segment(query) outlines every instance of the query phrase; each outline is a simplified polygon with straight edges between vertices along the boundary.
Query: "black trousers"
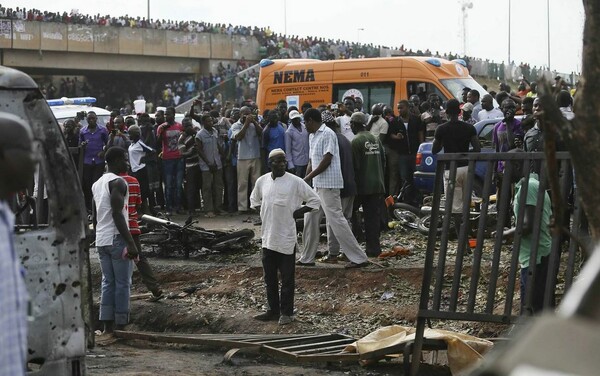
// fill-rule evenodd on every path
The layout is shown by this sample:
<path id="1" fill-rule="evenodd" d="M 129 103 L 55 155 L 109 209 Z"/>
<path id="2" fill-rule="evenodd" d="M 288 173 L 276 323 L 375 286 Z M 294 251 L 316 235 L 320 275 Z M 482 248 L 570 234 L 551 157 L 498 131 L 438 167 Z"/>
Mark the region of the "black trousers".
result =
<path id="1" fill-rule="evenodd" d="M 187 202 L 187 208 L 189 213 L 193 213 L 194 209 L 201 208 L 200 202 L 197 202 L 200 196 L 199 193 L 202 186 L 202 172 L 199 166 L 197 165 L 186 169 L 185 182 L 185 190 Z"/>
<path id="2" fill-rule="evenodd" d="M 140 187 L 140 191 L 142 202 L 142 206 L 140 212 L 144 214 L 149 212 L 149 202 L 150 196 L 149 181 L 146 167 L 145 167 L 135 172 L 132 172 L 131 175 L 137 179 Z"/>
<path id="3" fill-rule="evenodd" d="M 366 252 L 369 257 L 377 257 L 381 252 L 380 240 L 381 224 L 382 196 L 379 194 L 373 194 L 371 195 L 358 195 L 357 199 L 360 204 L 362 204 L 363 210 L 364 227 L 366 247 Z"/>
<path id="4" fill-rule="evenodd" d="M 527 297 L 526 295 L 529 283 L 531 282 L 528 275 L 532 263 L 530 260 L 530 266 L 521 269 L 520 291 L 521 297 L 521 315 L 529 314 L 530 315 L 541 312 L 544 308 L 545 288 L 549 273 L 549 256 L 543 256 L 540 263 L 535 265 L 536 273 L 531 301 L 531 307 L 526 307 Z M 551 303 L 551 307 L 554 307 L 554 296 L 552 296 Z"/>
<path id="5" fill-rule="evenodd" d="M 92 211 L 92 185 L 103 175 L 104 171 L 104 163 L 90 165 L 85 163 L 83 166 L 83 182 L 82 186 L 84 194 L 86 207 L 88 211 Z"/>
<path id="6" fill-rule="evenodd" d="M 278 252 L 263 248 L 262 259 L 268 304 L 269 310 L 275 314 L 280 314 L 289 316 L 293 316 L 294 304 L 295 278 L 295 249 L 293 254 L 287 255 Z M 279 292 L 279 282 L 278 271 L 281 276 L 281 292 Z"/>

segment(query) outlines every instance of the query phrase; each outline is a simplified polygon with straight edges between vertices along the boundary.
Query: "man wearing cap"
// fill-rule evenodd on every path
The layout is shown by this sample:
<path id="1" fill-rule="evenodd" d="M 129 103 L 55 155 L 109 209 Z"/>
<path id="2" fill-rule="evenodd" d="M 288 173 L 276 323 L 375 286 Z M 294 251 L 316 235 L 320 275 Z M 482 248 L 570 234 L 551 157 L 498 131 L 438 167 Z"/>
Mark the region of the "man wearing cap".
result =
<path id="1" fill-rule="evenodd" d="M 302 121 L 300 113 L 293 109 L 289 114 L 291 124 L 285 133 L 285 147 L 288 160 L 288 170 L 303 179 L 306 173 L 306 168 L 308 164 L 309 150 L 309 138 L 308 133 Z"/>
<path id="2" fill-rule="evenodd" d="M 271 172 L 260 177 L 257 181 L 250 198 L 251 208 L 260 208 L 260 215 L 262 222 L 262 260 L 268 305 L 267 311 L 254 317 L 262 321 L 273 321 L 278 320 L 281 326 L 293 322 L 295 278 L 295 254 L 297 246 L 297 239 L 295 219 L 300 218 L 307 212 L 319 208 L 320 200 L 316 193 L 300 178 L 292 174 L 286 173 L 287 164 L 285 152 L 281 149 L 275 149 L 269 152 L 268 161 Z M 278 272 L 281 276 L 281 291 L 279 291 L 279 283 Z"/>
<path id="3" fill-rule="evenodd" d="M 352 142 L 353 167 L 354 166 L 357 188 L 357 200 L 362 205 L 364 217 L 364 222 L 366 245 L 366 252 L 368 256 L 375 257 L 381 253 L 381 248 L 379 239 L 380 235 L 380 222 L 381 208 L 383 201 L 383 194 L 385 190 L 384 179 L 385 153 L 381 141 L 366 129 L 367 117 L 361 112 L 355 112 L 351 117 L 351 124 L 355 137 Z"/>
<path id="4" fill-rule="evenodd" d="M 331 232 L 339 242 L 346 256 L 351 261 L 345 267 L 350 268 L 363 267 L 368 265 L 368 259 L 365 253 L 360 247 L 343 213 L 341 204 L 340 191 L 344 186 L 339 153 L 338 141 L 335 132 L 321 122 L 321 113 L 315 109 L 308 109 L 304 115 L 305 122 L 307 130 L 310 134 L 309 138 L 310 152 L 309 165 L 307 169 L 307 174 L 304 180 L 308 183 L 312 181 L 314 187 L 321 200 L 321 204 L 328 223 L 328 239 Z"/>
<path id="5" fill-rule="evenodd" d="M 21 119 L 6 113 L 0 113 L 0 132 L 3 136 L 0 140 L 0 257 L 2 261 L 0 265 L 0 325 L 0 375 L 24 375 L 27 358 L 27 309 L 28 295 L 23 278 L 23 268 L 14 246 L 14 216 L 8 202 L 16 192 L 27 187 L 32 179 L 35 171 L 35 162 L 32 144 L 33 136 L 30 127 Z"/>

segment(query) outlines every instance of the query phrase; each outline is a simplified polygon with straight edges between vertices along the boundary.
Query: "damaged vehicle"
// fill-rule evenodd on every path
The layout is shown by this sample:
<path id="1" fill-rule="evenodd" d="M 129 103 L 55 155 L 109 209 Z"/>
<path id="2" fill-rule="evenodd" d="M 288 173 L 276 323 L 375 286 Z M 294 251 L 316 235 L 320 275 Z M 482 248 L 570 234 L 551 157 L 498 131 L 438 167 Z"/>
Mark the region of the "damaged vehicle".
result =
<path id="1" fill-rule="evenodd" d="M 30 313 L 28 329 L 28 369 L 31 375 L 85 375 L 85 358 L 88 339 L 93 346 L 93 332 L 91 328 L 91 304 L 89 264 L 86 239 L 86 212 L 78 174 L 56 119 L 36 83 L 27 75 L 19 71 L 0 66 L 0 102 L 3 106 L 3 111 L 16 115 L 30 125 L 34 136 L 34 151 L 39 162 L 35 176 L 28 189 L 15 195 L 11 203 L 15 216 L 15 246 L 25 271 L 24 276 L 30 300 Z"/>

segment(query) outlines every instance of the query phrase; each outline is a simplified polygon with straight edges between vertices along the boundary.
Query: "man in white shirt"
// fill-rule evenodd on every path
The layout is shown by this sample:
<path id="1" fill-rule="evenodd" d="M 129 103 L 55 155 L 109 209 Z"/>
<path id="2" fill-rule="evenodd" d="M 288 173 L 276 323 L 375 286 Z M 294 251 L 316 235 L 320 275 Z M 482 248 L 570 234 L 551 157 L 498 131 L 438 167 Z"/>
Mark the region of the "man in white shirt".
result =
<path id="1" fill-rule="evenodd" d="M 372 115 L 369 120 L 367 126 L 366 124 L 366 129 L 378 139 L 381 139 L 382 142 L 384 142 L 388 132 L 389 125 L 387 121 L 383 117 L 383 104 L 378 103 L 373 105 L 371 111 Z"/>
<path id="2" fill-rule="evenodd" d="M 131 260 L 138 257 L 138 252 L 128 227 L 128 186 L 125 180 L 117 174 L 127 172 L 127 151 L 118 147 L 112 147 L 106 152 L 105 159 L 108 171 L 92 185 L 94 222 L 96 233 L 96 245 L 98 252 L 102 274 L 102 280 L 100 310 L 100 320 L 104 325 L 104 334 L 111 335 L 115 327 L 121 330 L 129 321 L 129 301 L 131 282 L 132 264 Z"/>
<path id="3" fill-rule="evenodd" d="M 350 116 L 354 111 L 355 105 L 355 101 L 353 97 L 345 97 L 343 103 L 345 108 L 345 112 L 343 115 L 336 118 L 336 121 L 340 127 L 341 134 L 344 135 L 350 142 L 354 138 L 354 134 L 352 131 L 350 124 Z"/>
<path id="4" fill-rule="evenodd" d="M 142 202 L 142 212 L 145 213 L 149 211 L 152 212 L 153 208 L 149 207 L 148 200 L 151 194 L 150 191 L 148 171 L 146 167 L 145 159 L 148 153 L 153 153 L 156 151 L 148 146 L 140 139 L 141 135 L 141 131 L 140 127 L 136 125 L 129 126 L 128 132 L 131 140 L 128 150 L 129 159 L 132 176 L 138 180 L 140 187 Z"/>
<path id="5" fill-rule="evenodd" d="M 481 119 L 479 116 L 479 111 L 480 113 L 482 109 L 482 105 L 480 102 L 480 94 L 478 90 L 476 89 L 471 89 L 467 94 L 467 101 L 472 104 L 473 104 L 473 107 L 472 118 L 476 120 L 476 121 L 480 121 Z"/>
<path id="6" fill-rule="evenodd" d="M 337 136 L 334 131 L 321 122 L 321 113 L 316 109 L 311 108 L 304 113 L 305 125 L 310 134 L 309 139 L 310 151 L 309 164 L 306 177 L 303 179 L 308 183 L 312 183 L 321 200 L 321 204 L 328 223 L 328 239 L 333 234 L 338 241 L 346 256 L 351 261 L 344 267 L 353 268 L 368 266 L 368 258 L 356 240 L 342 211 L 340 191 L 344 187 Z M 308 264 L 298 261 L 297 265 L 310 266 Z"/>
<path id="7" fill-rule="evenodd" d="M 257 181 L 250 198 L 252 208 L 260 208 L 260 215 L 262 222 L 262 260 L 268 305 L 268 310 L 254 317 L 258 320 L 265 321 L 278 320 L 280 325 L 290 324 L 293 320 L 293 312 L 295 281 L 295 253 L 297 246 L 297 238 L 295 222 L 295 218 L 300 218 L 307 212 L 319 208 L 320 202 L 319 197 L 301 178 L 286 172 L 287 163 L 285 152 L 278 147 L 269 153 L 269 164 L 272 171 L 260 177 Z M 281 293 L 279 293 L 279 284 L 278 271 L 281 275 Z"/>
<path id="8" fill-rule="evenodd" d="M 483 120 L 494 119 L 502 119 L 504 116 L 501 110 L 493 107 L 493 97 L 489 94 L 485 94 L 481 101 L 481 105 L 482 109 L 479 113 L 479 121 Z"/>

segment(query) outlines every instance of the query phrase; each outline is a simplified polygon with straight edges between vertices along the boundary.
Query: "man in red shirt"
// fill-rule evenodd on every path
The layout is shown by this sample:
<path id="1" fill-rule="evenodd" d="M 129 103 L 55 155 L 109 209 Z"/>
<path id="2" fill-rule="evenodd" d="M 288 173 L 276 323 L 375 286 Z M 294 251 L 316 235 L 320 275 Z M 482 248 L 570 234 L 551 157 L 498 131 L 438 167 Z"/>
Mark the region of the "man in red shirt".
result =
<path id="1" fill-rule="evenodd" d="M 150 265 L 141 250 L 140 236 L 141 232 L 139 228 L 137 210 L 142 204 L 140 186 L 138 181 L 135 177 L 129 176 L 126 172 L 118 175 L 123 177 L 127 183 L 129 192 L 128 211 L 128 217 L 129 229 L 139 253 L 139 260 L 136 265 L 144 284 L 153 295 L 152 301 L 156 301 L 160 299 L 163 293 Z"/>
<path id="2" fill-rule="evenodd" d="M 178 140 L 183 130 L 183 126 L 179 123 L 175 122 L 175 107 L 168 107 L 165 112 L 165 122 L 157 127 L 157 140 L 162 143 L 162 151 L 161 155 L 162 159 L 165 185 L 166 209 L 168 214 L 174 211 L 181 213 L 182 209 L 181 205 L 182 201 L 182 187 L 184 178 L 185 164 L 178 148 Z"/>

